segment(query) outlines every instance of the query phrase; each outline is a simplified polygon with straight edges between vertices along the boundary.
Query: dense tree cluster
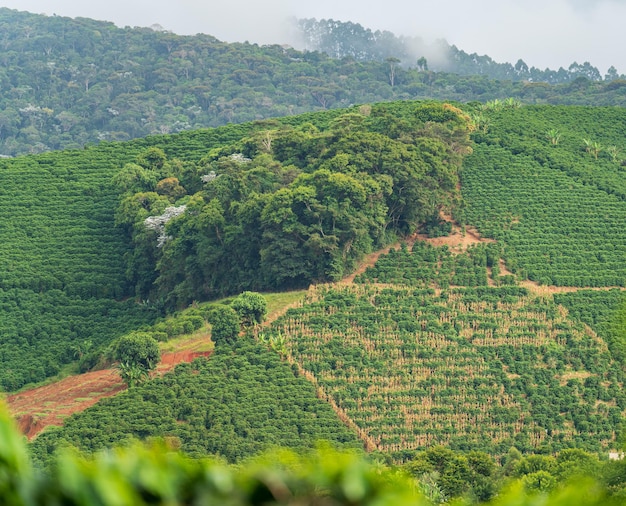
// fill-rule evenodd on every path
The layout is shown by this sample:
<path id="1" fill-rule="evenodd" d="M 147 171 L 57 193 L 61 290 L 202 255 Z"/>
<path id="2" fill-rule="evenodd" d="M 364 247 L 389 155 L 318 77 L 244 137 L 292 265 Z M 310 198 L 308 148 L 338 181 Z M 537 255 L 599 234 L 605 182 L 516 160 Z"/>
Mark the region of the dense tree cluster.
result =
<path id="1" fill-rule="evenodd" d="M 335 118 L 325 130 L 306 122 L 287 128 L 278 125 L 211 152 L 192 168 L 168 161 L 153 148 L 151 154 L 158 162 L 137 159 L 137 163 L 127 164 L 115 178 L 122 197 L 115 220 L 131 235 L 135 249 L 129 265 L 135 287 L 143 297 L 163 298 L 172 306 L 248 289 L 262 290 L 306 286 L 313 281 L 338 280 L 353 269 L 360 258 L 396 235 L 409 234 L 444 210 L 451 211 L 458 203 L 458 171 L 464 156 L 469 152 L 469 136 L 472 124 L 468 116 L 452 105 L 432 103 L 394 104 L 357 108 Z M 164 190 L 163 181 L 169 181 L 176 190 Z"/>

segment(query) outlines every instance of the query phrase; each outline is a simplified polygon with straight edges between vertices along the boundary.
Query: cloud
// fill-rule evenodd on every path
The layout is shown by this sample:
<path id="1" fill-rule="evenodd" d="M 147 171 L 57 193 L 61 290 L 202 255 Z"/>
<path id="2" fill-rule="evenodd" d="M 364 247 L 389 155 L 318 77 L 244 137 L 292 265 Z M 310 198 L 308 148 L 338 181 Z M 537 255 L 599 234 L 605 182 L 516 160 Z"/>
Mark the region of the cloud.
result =
<path id="1" fill-rule="evenodd" d="M 326 17 L 357 22 L 373 29 L 384 29 L 409 36 L 420 36 L 429 42 L 443 37 L 450 43 L 469 53 L 487 54 L 497 61 L 514 63 L 521 57 L 528 65 L 543 68 L 567 67 L 574 61 L 588 61 L 604 70 L 613 64 L 626 73 L 626 59 L 621 50 L 626 44 L 626 33 L 620 26 L 626 18 L 626 0 L 476 0 L 472 2 L 461 0 L 418 1 L 409 3 L 403 0 L 365 1 L 358 4 L 350 1 L 341 3 L 330 0 L 319 0 L 301 5 L 296 9 L 299 16 Z"/>

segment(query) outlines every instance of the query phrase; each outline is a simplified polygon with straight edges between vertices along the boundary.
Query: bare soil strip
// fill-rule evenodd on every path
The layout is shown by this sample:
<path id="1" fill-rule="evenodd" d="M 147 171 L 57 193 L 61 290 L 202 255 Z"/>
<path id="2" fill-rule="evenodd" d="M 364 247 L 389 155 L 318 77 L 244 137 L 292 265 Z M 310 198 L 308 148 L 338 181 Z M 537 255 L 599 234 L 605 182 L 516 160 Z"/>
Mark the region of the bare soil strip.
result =
<path id="1" fill-rule="evenodd" d="M 127 388 L 115 369 L 106 369 L 68 377 L 58 382 L 8 396 L 6 400 L 10 411 L 17 420 L 20 430 L 26 435 L 28 439 L 32 439 L 48 426 L 61 426 L 65 418 L 77 412 L 82 411 L 95 404 L 103 398 L 112 396 Z M 190 362 L 198 356 L 209 356 L 210 352 L 177 351 L 163 354 L 161 362 L 158 367 L 156 374 L 163 374 L 171 370 L 178 364 L 182 362 Z"/>
<path id="2" fill-rule="evenodd" d="M 563 286 L 541 285 L 536 282 L 528 280 L 517 281 L 518 285 L 527 289 L 532 293 L 538 296 L 546 296 L 558 293 L 570 293 L 583 290 L 602 291 L 606 291 L 614 289 L 626 290 L 626 287 L 613 286 L 603 287 L 579 287 Z M 513 275 L 513 273 L 507 269 L 503 260 L 500 260 L 500 271 L 502 275 Z"/>

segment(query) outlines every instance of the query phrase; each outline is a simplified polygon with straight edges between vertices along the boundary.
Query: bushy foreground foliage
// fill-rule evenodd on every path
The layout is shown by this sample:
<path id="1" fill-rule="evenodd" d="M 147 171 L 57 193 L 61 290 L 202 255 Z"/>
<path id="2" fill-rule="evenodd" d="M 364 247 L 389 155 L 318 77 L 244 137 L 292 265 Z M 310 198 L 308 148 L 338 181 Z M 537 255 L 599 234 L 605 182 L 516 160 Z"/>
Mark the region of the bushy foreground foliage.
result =
<path id="1" fill-rule="evenodd" d="M 440 487 L 431 480 L 440 473 L 448 478 L 444 483 L 463 487 L 463 482 L 481 482 L 493 472 L 493 464 L 478 455 L 467 455 L 467 474 L 462 471 L 463 461 L 436 448 L 405 470 L 420 474 L 419 481 L 400 471 L 366 459 L 361 453 L 339 452 L 322 447 L 315 451 L 298 455 L 284 450 L 271 452 L 234 467 L 217 460 L 192 460 L 160 442 L 148 447 L 136 444 L 87 457 L 68 449 L 58 454 L 46 471 L 34 470 L 22 441 L 4 409 L 0 413 L 0 497 L 4 503 L 19 506 L 62 504 L 101 506 L 160 504 L 165 505 L 218 504 L 241 506 L 256 504 L 311 505 L 370 505 L 383 506 L 436 504 L 446 499 Z M 540 476 L 544 483 L 553 474 L 542 470 L 531 472 L 501 491 L 496 499 L 489 503 L 493 506 L 551 506 L 575 504 L 583 506 L 620 504 L 619 496 L 610 495 L 611 488 L 607 478 L 621 484 L 626 474 L 623 463 L 615 463 L 603 470 L 603 476 L 598 483 L 589 478 L 576 480 L 574 484 L 553 484 L 550 496 L 548 489 L 534 486 Z M 552 463 L 532 463 L 530 459 L 513 461 L 514 467 L 523 473 Z M 570 469 L 582 469 L 579 464 L 587 457 L 576 456 Z M 566 464 L 554 461 L 554 469 L 566 469 Z"/>
<path id="2" fill-rule="evenodd" d="M 422 501 L 408 480 L 397 472 L 372 466 L 354 453 L 338 453 L 324 449 L 306 459 L 287 452 L 276 452 L 237 468 L 229 467 L 220 461 L 192 460 L 164 446 L 157 445 L 150 449 L 137 445 L 127 448 L 101 453 L 86 459 L 71 451 L 64 451 L 45 474 L 35 473 L 29 461 L 23 443 L 3 410 L 0 421 L 0 433 L 3 443 L 0 447 L 0 494 L 3 501 L 16 506 L 46 504 L 104 505 L 181 504 L 223 504 L 228 505 L 265 504 L 316 504 L 320 501 L 331 504 L 421 504 Z"/>

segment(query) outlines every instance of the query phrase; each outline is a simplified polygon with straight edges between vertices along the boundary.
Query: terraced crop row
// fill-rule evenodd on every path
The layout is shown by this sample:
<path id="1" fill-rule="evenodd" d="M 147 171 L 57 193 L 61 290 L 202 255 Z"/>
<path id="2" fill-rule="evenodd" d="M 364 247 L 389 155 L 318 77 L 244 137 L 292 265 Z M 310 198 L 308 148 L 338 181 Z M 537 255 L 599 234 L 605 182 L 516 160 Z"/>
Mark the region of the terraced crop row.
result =
<path id="1" fill-rule="evenodd" d="M 502 455 L 512 445 L 528 450 L 556 450 L 574 445 L 598 451 L 614 444 L 615 429 L 626 406 L 622 373 L 613 362 L 604 342 L 582 325 L 572 323 L 565 310 L 546 300 L 532 298 L 524 289 L 515 287 L 438 290 L 367 285 L 341 288 L 321 287 L 311 292 L 309 303 L 290 311 L 272 327 L 273 332 L 287 337 L 289 356 L 358 427 L 381 450 L 392 453 L 442 443 L 457 449 L 479 449 Z"/>
<path id="2" fill-rule="evenodd" d="M 460 216 L 465 222 L 477 227 L 483 235 L 496 239 L 503 247 L 507 266 L 522 277 L 547 285 L 587 287 L 626 286 L 626 265 L 623 261 L 626 254 L 626 176 L 624 165 L 626 143 L 621 126 L 626 124 L 626 113 L 617 109 L 562 107 L 529 107 L 494 113 L 488 132 L 477 135 L 474 152 L 465 162 L 461 178 L 465 207 Z M 560 141 L 553 145 L 547 138 L 548 129 L 559 131 Z M 599 153 L 586 151 L 584 142 L 590 139 L 599 146 Z"/>

